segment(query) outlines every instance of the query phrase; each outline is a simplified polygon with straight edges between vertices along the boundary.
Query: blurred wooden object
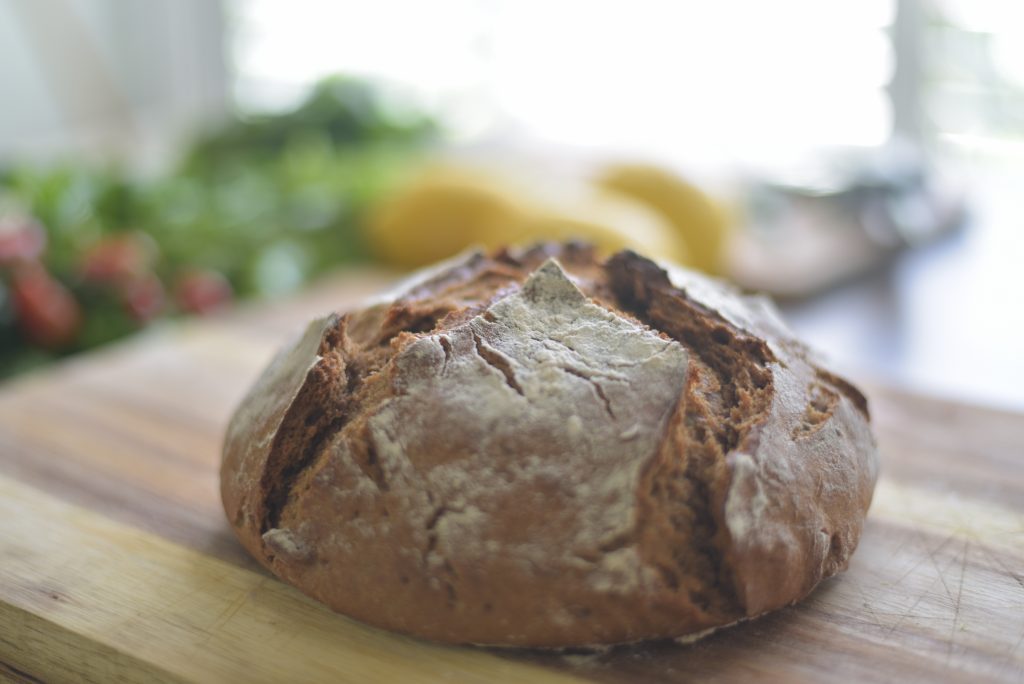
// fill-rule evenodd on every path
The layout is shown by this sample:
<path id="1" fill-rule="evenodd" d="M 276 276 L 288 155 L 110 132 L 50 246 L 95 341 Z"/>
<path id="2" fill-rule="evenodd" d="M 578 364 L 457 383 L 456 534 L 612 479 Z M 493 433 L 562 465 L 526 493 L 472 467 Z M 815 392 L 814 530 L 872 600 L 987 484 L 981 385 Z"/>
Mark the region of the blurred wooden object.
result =
<path id="1" fill-rule="evenodd" d="M 173 325 L 0 389 L 0 675 L 22 680 L 179 681 L 599 681 L 603 682 L 772 680 L 777 681 L 1021 681 L 1024 662 L 1024 416 L 874 388 L 870 395 L 883 455 L 883 473 L 864 537 L 848 572 L 826 583 L 805 602 L 767 617 L 723 631 L 691 646 L 661 643 L 620 648 L 604 654 L 555 654 L 442 647 L 382 632 L 332 613 L 266 574 L 240 549 L 222 516 L 217 493 L 217 466 L 223 427 L 231 410 L 276 347 L 310 316 L 346 306 L 385 283 L 381 275 L 362 273 L 342 277 L 289 302 L 244 310 L 224 319 Z"/>

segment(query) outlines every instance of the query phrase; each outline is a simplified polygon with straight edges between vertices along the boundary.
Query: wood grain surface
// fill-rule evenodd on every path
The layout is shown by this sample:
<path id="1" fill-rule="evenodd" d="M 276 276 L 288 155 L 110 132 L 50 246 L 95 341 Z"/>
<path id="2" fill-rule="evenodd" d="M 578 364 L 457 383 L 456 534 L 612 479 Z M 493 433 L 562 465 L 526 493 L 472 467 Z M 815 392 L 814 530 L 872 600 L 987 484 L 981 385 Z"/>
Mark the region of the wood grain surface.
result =
<path id="1" fill-rule="evenodd" d="M 244 309 L 223 319 L 169 326 L 0 388 L 0 677 L 26 681 L 575 681 L 1024 681 L 1024 416 L 869 386 L 884 470 L 863 539 L 848 572 L 823 584 L 806 602 L 718 633 L 690 646 L 666 642 L 619 648 L 606 653 L 552 653 L 441 647 L 381 632 L 334 614 L 269 576 L 243 553 L 223 519 L 216 487 L 220 442 L 229 413 L 277 346 L 311 316 L 348 306 L 386 282 L 380 274 L 354 273 L 323 285 L 293 301 Z"/>

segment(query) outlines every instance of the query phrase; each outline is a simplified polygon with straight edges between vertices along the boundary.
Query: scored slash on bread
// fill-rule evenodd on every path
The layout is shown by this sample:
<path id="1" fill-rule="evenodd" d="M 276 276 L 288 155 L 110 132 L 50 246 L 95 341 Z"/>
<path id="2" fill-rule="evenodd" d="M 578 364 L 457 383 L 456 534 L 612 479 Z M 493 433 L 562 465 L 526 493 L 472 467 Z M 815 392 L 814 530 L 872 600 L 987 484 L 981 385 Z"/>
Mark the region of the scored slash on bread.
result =
<path id="1" fill-rule="evenodd" d="M 741 297 L 718 283 L 685 271 L 670 271 L 629 251 L 601 263 L 586 245 L 571 243 L 463 256 L 384 301 L 314 322 L 299 341 L 275 360 L 247 396 L 229 425 L 221 474 L 222 498 L 231 524 L 245 547 L 273 573 L 344 614 L 390 629 L 444 642 L 543 647 L 610 644 L 699 633 L 793 603 L 845 566 L 858 541 L 878 470 L 865 399 L 853 386 L 820 367 L 762 300 Z"/>

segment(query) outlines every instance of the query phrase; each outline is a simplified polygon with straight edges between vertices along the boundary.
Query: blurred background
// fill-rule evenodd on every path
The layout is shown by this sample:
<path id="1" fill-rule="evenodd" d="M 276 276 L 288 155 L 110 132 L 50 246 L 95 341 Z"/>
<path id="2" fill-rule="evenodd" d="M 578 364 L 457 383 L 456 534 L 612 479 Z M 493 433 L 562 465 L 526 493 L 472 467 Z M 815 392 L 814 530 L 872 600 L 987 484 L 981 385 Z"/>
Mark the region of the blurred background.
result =
<path id="1" fill-rule="evenodd" d="M 623 2 L 472 0 L 337 2 L 248 0 L 0 0 L 0 379 L 121 338 L 158 321 L 182 316 L 215 315 L 240 299 L 282 297 L 349 265 L 405 270 L 456 252 L 468 245 L 582 237 L 608 250 L 631 247 L 776 296 L 790 325 L 846 372 L 958 398 L 1024 409 L 1024 202 L 1024 4 L 994 0 Z"/>

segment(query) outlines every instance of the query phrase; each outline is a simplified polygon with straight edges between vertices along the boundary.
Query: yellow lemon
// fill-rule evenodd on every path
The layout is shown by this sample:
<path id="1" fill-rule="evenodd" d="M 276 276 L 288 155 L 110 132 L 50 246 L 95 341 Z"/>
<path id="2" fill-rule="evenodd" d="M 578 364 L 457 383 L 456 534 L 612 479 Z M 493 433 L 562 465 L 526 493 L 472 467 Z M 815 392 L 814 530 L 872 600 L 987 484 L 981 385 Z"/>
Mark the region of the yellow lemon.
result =
<path id="1" fill-rule="evenodd" d="M 501 241 L 511 244 L 523 244 L 544 240 L 563 241 L 576 238 L 594 244 L 600 254 L 608 255 L 622 249 L 632 249 L 650 256 L 683 264 L 689 263 L 686 247 L 666 220 L 643 205 L 625 198 L 596 193 L 590 196 L 581 197 L 569 205 L 541 207 L 524 222 L 507 226 L 512 232 L 499 237 Z"/>
<path id="2" fill-rule="evenodd" d="M 526 177 L 495 168 L 450 166 L 429 168 L 378 206 L 365 227 L 370 245 L 381 261 L 400 267 L 410 268 L 438 261 L 473 245 L 493 248 L 505 245 L 523 245 L 545 240 L 579 239 L 594 244 L 603 255 L 625 248 L 684 264 L 688 262 L 686 244 L 668 220 L 655 210 L 629 197 L 594 190 L 583 182 L 554 178 Z"/>
<path id="3" fill-rule="evenodd" d="M 671 223 L 688 248 L 692 266 L 709 273 L 716 274 L 721 272 L 723 255 L 730 222 L 725 211 L 699 189 L 671 172 L 652 165 L 642 164 L 624 164 L 609 167 L 597 176 L 597 184 L 602 188 L 616 192 L 644 203 Z"/>
<path id="4" fill-rule="evenodd" d="M 473 244 L 494 244 L 493 235 L 505 235 L 524 221 L 527 210 L 521 198 L 488 176 L 457 169 L 431 169 L 385 200 L 375 211 L 366 224 L 367 238 L 374 253 L 385 263 L 409 268 L 428 264 L 450 256 Z"/>

